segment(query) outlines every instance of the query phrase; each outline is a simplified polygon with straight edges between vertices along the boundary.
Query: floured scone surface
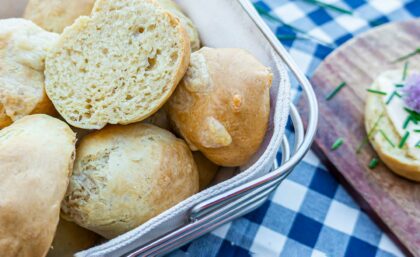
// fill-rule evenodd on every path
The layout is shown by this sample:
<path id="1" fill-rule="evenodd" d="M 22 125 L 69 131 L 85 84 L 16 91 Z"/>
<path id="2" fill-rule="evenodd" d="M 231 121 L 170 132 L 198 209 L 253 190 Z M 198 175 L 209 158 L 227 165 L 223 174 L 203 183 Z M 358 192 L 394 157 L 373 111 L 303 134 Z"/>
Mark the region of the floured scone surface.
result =
<path id="1" fill-rule="evenodd" d="M 58 39 L 58 35 L 54 33 L 50 33 L 45 31 L 30 21 L 22 19 L 5 19 L 0 21 L 0 128 L 10 125 L 14 121 L 26 115 L 37 113 L 54 114 L 55 111 L 44 90 L 44 67 L 46 54 L 52 46 Z"/>
<path id="2" fill-rule="evenodd" d="M 0 130 L 0 256 L 15 256 L 24 257 L 45 256 L 50 248 L 59 220 L 61 202 L 64 197 L 72 170 L 75 147 L 75 135 L 64 122 L 46 115 L 38 114 L 27 116 L 17 121 L 8 127 Z"/>
<path id="3" fill-rule="evenodd" d="M 104 129 L 90 134 L 83 138 L 77 149 L 77 155 L 68 191 L 62 205 L 62 211 L 63 217 L 99 234 L 107 238 L 113 238 L 135 228 L 173 206 L 198 192 L 199 186 L 198 172 L 190 150 L 183 140 L 177 138 L 169 132 L 149 124 L 138 123 L 125 126 L 108 126 Z"/>

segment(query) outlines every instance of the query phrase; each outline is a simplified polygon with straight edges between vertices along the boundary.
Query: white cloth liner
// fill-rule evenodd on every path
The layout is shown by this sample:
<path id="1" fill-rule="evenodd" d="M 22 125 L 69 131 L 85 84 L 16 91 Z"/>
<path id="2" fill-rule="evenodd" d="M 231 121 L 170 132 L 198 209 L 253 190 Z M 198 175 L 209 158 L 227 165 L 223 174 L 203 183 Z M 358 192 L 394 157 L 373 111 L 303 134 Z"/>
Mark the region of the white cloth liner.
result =
<path id="1" fill-rule="evenodd" d="M 205 46 L 222 48 L 233 47 L 246 49 L 266 65 L 272 67 L 274 75 L 273 85 L 271 89 L 271 110 L 269 126 L 263 145 L 248 165 L 241 167 L 242 172 L 234 177 L 197 194 L 189 198 L 135 229 L 103 244 L 77 254 L 76 257 L 111 257 L 120 256 L 165 234 L 188 223 L 188 213 L 191 208 L 202 201 L 248 182 L 269 172 L 276 157 L 277 151 L 281 143 L 289 113 L 290 95 L 290 85 L 287 73 L 280 59 L 274 52 L 271 46 L 247 14 L 236 0 L 177 0 L 177 2 L 185 12 L 195 23 L 200 33 L 202 41 Z"/>

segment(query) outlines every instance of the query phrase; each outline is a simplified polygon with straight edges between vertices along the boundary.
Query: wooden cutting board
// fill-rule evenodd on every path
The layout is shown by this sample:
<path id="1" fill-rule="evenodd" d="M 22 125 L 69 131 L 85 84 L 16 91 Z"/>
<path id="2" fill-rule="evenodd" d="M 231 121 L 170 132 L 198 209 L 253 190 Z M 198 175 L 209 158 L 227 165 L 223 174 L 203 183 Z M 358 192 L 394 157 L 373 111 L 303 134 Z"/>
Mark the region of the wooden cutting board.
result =
<path id="1" fill-rule="evenodd" d="M 340 181 L 346 186 L 361 205 L 390 235 L 400 246 L 407 255 L 420 256 L 420 183 L 415 183 L 395 175 L 382 163 L 374 171 L 368 168 L 369 161 L 376 155 L 370 144 L 366 146 L 360 154 L 356 154 L 356 150 L 361 141 L 367 136 L 364 127 L 364 107 L 367 94 L 366 90 L 377 76 L 383 71 L 403 67 L 404 62 L 393 64 L 394 60 L 411 52 L 420 46 L 420 19 L 406 22 L 389 24 L 375 28 L 353 39 L 329 55 L 315 72 L 311 80 L 319 102 L 320 111 L 319 128 L 314 145 L 314 149 Z M 346 82 L 347 86 L 342 90 L 330 101 L 325 100 L 326 95 L 337 87 L 342 82 Z M 420 72 L 420 54 L 410 59 L 410 69 L 415 69 Z M 338 137 L 345 138 L 345 144 L 336 151 L 330 151 L 331 147 Z"/>

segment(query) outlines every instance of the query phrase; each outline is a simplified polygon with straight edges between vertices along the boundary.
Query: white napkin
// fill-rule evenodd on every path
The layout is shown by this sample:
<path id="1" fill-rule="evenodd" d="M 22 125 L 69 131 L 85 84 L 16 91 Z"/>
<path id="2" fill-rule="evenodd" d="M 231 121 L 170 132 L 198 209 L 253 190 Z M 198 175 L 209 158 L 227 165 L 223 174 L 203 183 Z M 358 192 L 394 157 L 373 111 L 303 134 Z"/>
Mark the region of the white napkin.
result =
<path id="1" fill-rule="evenodd" d="M 248 182 L 269 172 L 276 157 L 277 150 L 280 146 L 289 112 L 290 96 L 290 85 L 286 71 L 280 59 L 274 52 L 271 46 L 248 15 L 242 8 L 237 0 L 177 0 L 177 2 L 196 25 L 200 33 L 202 41 L 205 46 L 222 48 L 233 47 L 246 49 L 266 65 L 272 67 L 274 75 L 273 85 L 271 91 L 271 110 L 269 127 L 264 142 L 259 151 L 247 166 L 241 168 L 242 172 L 233 178 L 218 184 L 189 198 L 135 229 L 103 244 L 77 254 L 76 257 L 109 257 L 120 256 L 165 234 L 188 223 L 188 213 L 191 208 L 202 201 Z"/>

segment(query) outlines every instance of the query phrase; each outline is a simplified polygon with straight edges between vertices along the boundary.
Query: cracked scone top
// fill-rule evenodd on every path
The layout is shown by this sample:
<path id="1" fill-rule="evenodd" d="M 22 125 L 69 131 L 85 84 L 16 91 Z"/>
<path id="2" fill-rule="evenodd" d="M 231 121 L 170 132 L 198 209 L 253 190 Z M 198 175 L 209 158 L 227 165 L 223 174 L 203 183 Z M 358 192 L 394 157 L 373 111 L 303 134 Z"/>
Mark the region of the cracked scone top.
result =
<path id="1" fill-rule="evenodd" d="M 272 72 L 246 51 L 239 49 L 214 49 L 205 47 L 191 55 L 191 61 L 187 73 L 171 98 L 168 105 L 169 116 L 178 131 L 188 143 L 192 150 L 200 150 L 208 159 L 221 166 L 240 166 L 246 164 L 257 151 L 263 140 L 268 126 L 270 110 L 270 97 L 269 92 L 272 82 Z"/>
<path id="2" fill-rule="evenodd" d="M 5 19 L 0 21 L 0 128 L 7 126 L 26 115 L 37 113 L 54 114 L 55 112 L 54 108 L 47 96 L 44 89 L 44 64 L 47 53 L 52 46 L 58 39 L 58 34 L 47 32 L 40 28 L 32 22 L 24 19 Z"/>
<path id="3" fill-rule="evenodd" d="M 189 41 L 187 34 L 177 19 L 153 0 L 123 0 L 119 1 L 105 0 L 97 0 L 90 17 L 81 17 L 71 26 L 65 29 L 58 42 L 46 59 L 46 87 L 47 93 L 57 109 L 67 122 L 76 127 L 88 129 L 101 129 L 107 124 L 128 124 L 146 119 L 160 108 L 170 96 L 186 71 L 188 65 L 190 52 Z"/>

